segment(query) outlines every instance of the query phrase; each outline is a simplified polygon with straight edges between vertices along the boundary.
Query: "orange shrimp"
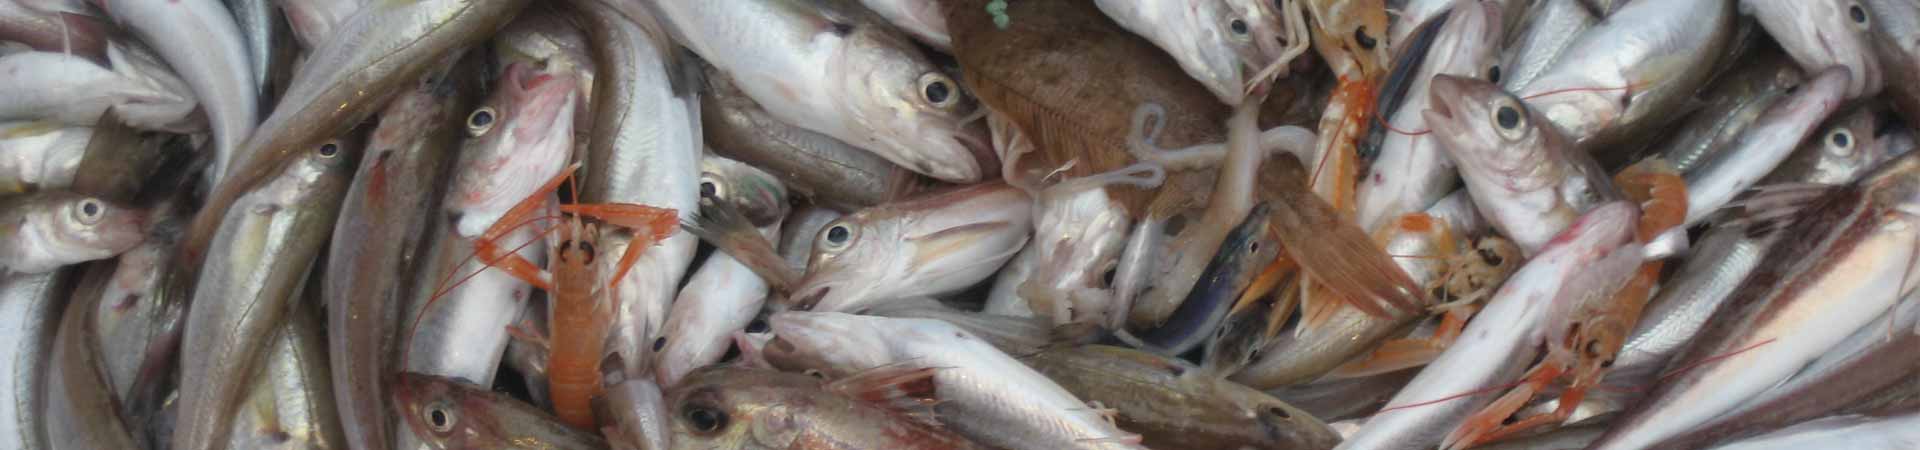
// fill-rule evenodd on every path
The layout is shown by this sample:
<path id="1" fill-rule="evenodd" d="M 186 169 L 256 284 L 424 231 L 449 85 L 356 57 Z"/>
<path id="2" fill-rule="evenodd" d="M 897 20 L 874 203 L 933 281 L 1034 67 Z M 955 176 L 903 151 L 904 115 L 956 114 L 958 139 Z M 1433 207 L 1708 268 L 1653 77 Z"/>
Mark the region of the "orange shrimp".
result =
<path id="1" fill-rule="evenodd" d="M 549 293 L 548 373 L 550 393 L 555 413 L 570 425 L 587 430 L 599 429 L 590 401 L 602 392 L 600 362 L 603 358 L 605 340 L 616 305 L 605 295 L 619 275 L 627 272 L 645 249 L 674 232 L 679 220 L 676 210 L 635 204 L 570 204 L 561 206 L 560 243 L 550 250 L 550 273 L 544 273 L 534 264 L 516 254 L 517 248 L 505 248 L 494 242 L 519 226 L 557 217 L 532 215 L 544 204 L 543 199 L 576 173 L 577 162 L 518 204 L 475 240 L 475 253 L 490 267 L 502 270 Z M 595 268 L 598 225 L 582 223 L 582 215 L 609 225 L 630 229 L 635 234 L 612 277 L 603 277 Z M 430 303 L 451 290 L 451 286 L 438 289 Z"/>
<path id="2" fill-rule="evenodd" d="M 1464 448 L 1500 439 L 1543 425 L 1562 422 L 1572 415 L 1590 389 L 1599 383 L 1636 325 L 1664 264 L 1656 260 L 1645 262 L 1627 283 L 1611 297 L 1595 296 L 1599 301 L 1578 306 L 1564 341 L 1548 342 L 1547 357 L 1527 373 L 1515 388 L 1467 420 L 1447 437 L 1447 449 Z M 1667 162 L 1656 158 L 1631 166 L 1615 176 L 1615 180 L 1629 198 L 1641 203 L 1642 215 L 1635 231 L 1635 238 L 1644 245 L 1662 233 L 1683 223 L 1687 206 L 1684 180 Z M 1563 377 L 1569 378 L 1568 387 L 1561 393 L 1556 411 L 1506 422 L 1550 383 Z"/>

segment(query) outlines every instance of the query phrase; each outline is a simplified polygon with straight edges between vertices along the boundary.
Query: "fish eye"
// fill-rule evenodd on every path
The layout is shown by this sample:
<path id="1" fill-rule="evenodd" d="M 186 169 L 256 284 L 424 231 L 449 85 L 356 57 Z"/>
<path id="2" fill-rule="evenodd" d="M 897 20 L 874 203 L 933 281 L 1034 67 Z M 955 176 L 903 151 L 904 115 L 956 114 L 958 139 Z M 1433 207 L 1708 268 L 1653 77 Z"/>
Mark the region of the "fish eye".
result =
<path id="1" fill-rule="evenodd" d="M 318 150 L 318 154 L 324 158 L 332 158 L 338 154 L 338 144 L 329 142 L 323 145 Z"/>
<path id="2" fill-rule="evenodd" d="M 657 352 L 663 349 L 667 342 L 667 338 L 663 336 L 655 339 L 652 344 L 652 350 Z"/>
<path id="3" fill-rule="evenodd" d="M 1501 105 L 1496 111 L 1494 117 L 1497 125 L 1504 130 L 1515 130 L 1521 125 L 1520 115 L 1517 109 L 1510 105 Z"/>
<path id="4" fill-rule="evenodd" d="M 1378 43 L 1376 39 L 1372 37 L 1366 32 L 1366 28 L 1363 26 L 1355 29 L 1354 36 L 1355 41 L 1364 49 L 1371 50 L 1377 47 Z"/>
<path id="5" fill-rule="evenodd" d="M 853 237 L 854 233 L 853 229 L 849 226 L 843 223 L 836 223 L 823 230 L 821 235 L 818 240 L 820 243 L 820 248 L 824 250 L 835 251 L 843 249 L 849 245 Z"/>
<path id="6" fill-rule="evenodd" d="M 1833 149 L 1838 153 L 1842 155 L 1850 154 L 1855 143 L 1851 131 L 1845 128 L 1839 128 L 1830 133 L 1828 136 L 1829 147 Z"/>
<path id="7" fill-rule="evenodd" d="M 726 426 L 728 419 L 726 413 L 704 406 L 693 406 L 688 408 L 683 417 L 694 430 L 701 433 L 714 433 Z"/>
<path id="8" fill-rule="evenodd" d="M 1489 82 L 1497 84 L 1501 82 L 1501 69 L 1497 64 L 1489 67 L 1487 74 L 1487 78 Z"/>
<path id="9" fill-rule="evenodd" d="M 1236 18 L 1230 21 L 1229 27 L 1232 32 L 1237 35 L 1246 35 L 1249 31 L 1248 25 L 1244 20 Z"/>
<path id="10" fill-rule="evenodd" d="M 1852 22 L 1859 28 L 1863 29 L 1870 25 L 1870 18 L 1866 10 L 1859 3 L 1855 2 L 1848 7 L 1848 15 Z"/>
<path id="11" fill-rule="evenodd" d="M 745 329 L 745 332 L 755 334 L 764 333 L 769 331 L 770 327 L 766 320 L 757 318 L 749 322 Z"/>
<path id="12" fill-rule="evenodd" d="M 933 106 L 943 108 L 952 106 L 957 103 L 957 97 L 952 80 L 945 76 L 937 73 L 929 73 L 922 76 L 920 82 L 920 92 L 924 101 Z"/>
<path id="13" fill-rule="evenodd" d="M 105 208 L 101 201 L 93 198 L 85 198 L 80 201 L 74 209 L 74 218 L 81 223 L 87 225 L 93 225 L 98 223 L 104 214 Z"/>
<path id="14" fill-rule="evenodd" d="M 1249 254 L 1258 253 L 1260 248 L 1260 242 L 1251 242 L 1249 246 Z"/>
<path id="15" fill-rule="evenodd" d="M 457 422 L 457 417 L 444 402 L 436 402 L 423 411 L 423 417 L 430 429 L 437 433 L 446 433 L 451 431 Z"/>
<path id="16" fill-rule="evenodd" d="M 469 136 L 474 137 L 478 137 L 486 134 L 491 128 L 495 122 L 496 110 L 492 107 L 482 107 L 472 112 L 467 119 L 467 131 Z"/>
<path id="17" fill-rule="evenodd" d="M 718 198 L 720 193 L 719 185 L 711 180 L 705 180 L 703 179 L 700 184 L 700 196 L 704 198 L 709 197 Z"/>

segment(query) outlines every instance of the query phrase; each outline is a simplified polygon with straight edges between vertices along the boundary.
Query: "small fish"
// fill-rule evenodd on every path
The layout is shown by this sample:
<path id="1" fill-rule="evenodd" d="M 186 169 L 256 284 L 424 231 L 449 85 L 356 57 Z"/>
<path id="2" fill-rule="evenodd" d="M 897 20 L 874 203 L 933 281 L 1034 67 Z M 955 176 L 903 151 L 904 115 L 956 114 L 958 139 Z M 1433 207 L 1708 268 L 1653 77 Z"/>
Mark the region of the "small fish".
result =
<path id="1" fill-rule="evenodd" d="M 392 378 L 392 406 L 415 434 L 423 438 L 427 447 L 438 450 L 493 448 L 545 448 L 583 450 L 605 449 L 609 446 L 601 436 L 569 427 L 551 415 L 510 397 L 452 379 L 406 372 L 400 372 Z"/>
<path id="2" fill-rule="evenodd" d="M 0 447 L 26 449 L 50 448 L 43 427 L 47 425 L 47 418 L 37 405 L 42 405 L 48 396 L 47 369 L 54 361 L 47 357 L 55 346 L 56 331 L 60 328 L 61 302 L 67 297 L 63 289 L 70 277 L 68 271 L 59 270 L 46 273 L 0 273 L 0 316 L 10 318 L 10 325 L 0 328 L 0 369 L 12 375 L 4 377 L 5 388 L 0 393 Z"/>
<path id="3" fill-rule="evenodd" d="M 728 367 L 716 367 L 692 372 L 683 383 L 665 392 L 666 426 L 673 449 L 776 450 L 820 450 L 862 448 L 921 450 L 986 448 L 910 412 L 936 390 L 945 390 L 931 377 L 935 369 L 882 368 L 829 382 L 800 374 Z"/>
<path id="4" fill-rule="evenodd" d="M 1028 242 L 1033 220 L 1032 201 L 1024 191 L 1003 183 L 984 183 L 866 209 L 841 218 L 818 232 L 805 275 L 797 283 L 785 307 L 818 311 L 858 311 L 877 302 L 899 298 L 952 292 L 973 285 L 993 274 Z"/>
<path id="5" fill-rule="evenodd" d="M 66 191 L 43 191 L 38 193 L 0 199 L 0 266 L 1 272 L 46 273 L 67 265 L 108 258 L 131 249 L 144 239 L 143 226 L 146 216 L 143 211 Z"/>
<path id="6" fill-rule="evenodd" d="M 1741 12 L 1755 17 L 1759 23 L 1804 70 L 1811 74 L 1836 66 L 1847 68 L 1852 75 L 1845 91 L 1845 99 L 1869 97 L 1879 94 L 1883 85 L 1881 64 L 1873 47 L 1874 14 L 1859 0 L 1739 0 Z"/>

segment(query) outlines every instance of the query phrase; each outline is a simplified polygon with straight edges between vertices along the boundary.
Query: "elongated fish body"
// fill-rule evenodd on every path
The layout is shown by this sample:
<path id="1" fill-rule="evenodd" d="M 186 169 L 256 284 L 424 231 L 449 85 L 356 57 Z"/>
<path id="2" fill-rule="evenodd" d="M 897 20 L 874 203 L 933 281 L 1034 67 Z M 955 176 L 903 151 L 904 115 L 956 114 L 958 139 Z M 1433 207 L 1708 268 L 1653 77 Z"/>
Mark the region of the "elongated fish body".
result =
<path id="1" fill-rule="evenodd" d="M 1315 417 L 1284 402 L 1241 385 L 1220 379 L 1180 360 L 1117 347 L 1085 346 L 1051 349 L 1020 359 L 1082 398 L 1118 409 L 1121 428 L 1142 433 L 1143 444 L 1153 448 L 1276 448 L 1323 449 L 1334 446 L 1339 438 Z"/>
<path id="2" fill-rule="evenodd" d="M 706 144 L 716 153 L 760 167 L 776 174 L 792 190 L 814 201 L 842 211 L 852 211 L 881 204 L 899 196 L 899 187 L 913 183 L 918 175 L 885 159 L 827 135 L 782 122 L 744 93 L 723 73 L 709 66 L 705 71 L 706 89 L 701 96 L 702 125 Z"/>
<path id="3" fill-rule="evenodd" d="M 1677 1 L 1629 3 L 1583 32 L 1564 50 L 1551 67 L 1516 92 L 1556 126 L 1582 151 L 1599 151 L 1632 140 L 1664 123 L 1673 110 L 1684 105 L 1712 72 L 1713 62 L 1730 42 L 1734 31 L 1735 7 L 1726 0 L 1685 0 Z"/>
<path id="4" fill-rule="evenodd" d="M 1435 446 L 1467 416 L 1493 400 L 1498 392 L 1483 390 L 1516 378 L 1533 360 L 1531 352 L 1547 338 L 1549 312 L 1555 303 L 1585 295 L 1608 285 L 1602 279 L 1615 274 L 1615 289 L 1639 263 L 1638 246 L 1628 245 L 1638 214 L 1631 205 L 1618 202 L 1591 211 L 1513 274 L 1462 333 L 1461 338 L 1425 368 L 1378 413 L 1337 449 L 1421 449 Z"/>
<path id="5" fill-rule="evenodd" d="M 1691 225 L 1699 222 L 1786 160 L 1798 146 L 1827 116 L 1837 109 L 1844 95 L 1845 81 L 1851 78 L 1845 68 L 1831 68 L 1818 75 L 1796 94 L 1770 107 L 1730 148 L 1686 175 L 1688 202 L 1687 224 Z"/>
<path id="6" fill-rule="evenodd" d="M 0 400 L 0 445 L 26 450 L 50 449 L 42 428 L 46 422 L 38 406 L 46 397 L 46 369 L 51 361 L 47 356 L 53 347 L 60 320 L 60 302 L 66 297 L 63 292 L 70 277 L 64 270 L 37 274 L 12 273 L 0 275 L 0 313 L 12 319 L 0 323 L 0 370 L 5 372 L 6 388 Z"/>
<path id="7" fill-rule="evenodd" d="M 606 441 L 597 434 L 572 428 L 547 412 L 527 405 L 517 399 L 457 380 L 403 372 L 397 375 L 392 391 L 392 405 L 415 434 L 424 437 L 427 449 L 443 450 L 489 448 L 575 449 L 595 450 L 608 448 Z"/>
<path id="8" fill-rule="evenodd" d="M 987 448 L 959 435 L 956 431 L 933 424 L 930 418 L 911 409 L 921 397 L 892 398 L 895 392 L 870 393 L 866 390 L 892 389 L 896 386 L 873 386 L 867 380 L 852 378 L 826 382 L 805 375 L 732 367 L 717 367 L 693 372 L 683 384 L 667 391 L 664 427 L 668 435 L 656 437 L 671 442 L 670 449 L 691 450 L 714 449 L 753 450 L 822 450 L 863 448 L 915 450 L 970 450 Z M 927 380 L 922 377 L 909 386 L 924 386 Z M 925 368 L 906 375 L 925 377 Z M 875 372 L 891 374 L 883 368 Z M 725 418 L 719 422 L 706 419 Z"/>
<path id="9" fill-rule="evenodd" d="M 816 237 L 806 273 L 797 284 L 787 306 L 798 309 L 822 311 L 858 311 L 877 302 L 908 297 L 949 293 L 976 284 L 994 273 L 1024 246 L 1032 230 L 1033 203 L 1024 191 L 1000 182 L 958 188 L 866 209 L 846 216 L 822 229 Z"/>
<path id="10" fill-rule="evenodd" d="M 696 68 L 681 66 L 691 62 L 677 61 L 663 26 L 651 16 L 626 17 L 596 2 L 578 2 L 587 7 L 586 30 L 592 43 L 596 69 L 593 105 L 596 111 L 589 144 L 581 204 L 631 203 L 676 210 L 684 221 L 698 211 L 700 163 L 704 150 L 700 122 L 700 104 L 693 81 L 679 75 Z M 647 373 L 654 342 L 660 337 L 676 291 L 695 253 L 698 239 L 689 233 L 674 233 L 645 250 L 623 278 L 611 282 L 610 294 L 618 308 L 607 351 L 622 353 L 631 377 Z M 598 245 L 602 255 L 624 255 L 631 238 L 629 232 L 617 227 L 602 227 Z M 620 258 L 598 258 L 599 273 L 614 276 Z"/>
<path id="11" fill-rule="evenodd" d="M 1920 442 L 1920 413 L 1909 413 L 1887 417 L 1880 417 L 1853 415 L 1828 417 L 1807 422 L 1771 433 L 1713 447 L 1712 450 L 1779 450 L 1813 448 L 1876 449 L 1909 448 Z"/>
<path id="12" fill-rule="evenodd" d="M 341 427 L 342 417 L 336 409 L 328 369 L 328 355 L 319 311 L 314 309 L 317 302 L 306 302 L 296 306 L 281 330 L 274 336 L 262 371 L 250 381 L 249 406 L 236 412 L 235 425 L 229 438 L 230 448 L 238 449 L 277 446 L 285 448 L 348 448 Z"/>
<path id="13" fill-rule="evenodd" d="M 1454 189 L 1454 164 L 1434 137 L 1389 131 L 1381 145 L 1380 153 L 1356 189 L 1356 220 L 1362 229 L 1370 232 L 1384 223 L 1403 214 L 1421 211 Z M 1437 73 L 1485 79 L 1501 74 L 1495 65 L 1500 49 L 1500 11 L 1494 3 L 1468 3 L 1457 5 L 1446 17 L 1411 85 L 1407 91 L 1400 112 L 1389 118 L 1395 130 L 1414 132 L 1428 128 L 1420 115 L 1428 108 L 1430 81 Z"/>
<path id="14" fill-rule="evenodd" d="M 263 80 L 255 77 L 246 42 L 231 12 L 220 0 L 95 0 L 103 9 L 130 28 L 144 41 L 152 44 L 189 85 L 211 121 L 216 159 L 211 168 L 216 183 L 235 160 L 237 151 L 259 120 L 259 87 Z"/>
<path id="15" fill-rule="evenodd" d="M 817 368 L 832 374 L 848 374 L 889 364 L 908 364 L 935 369 L 934 382 L 943 401 L 935 407 L 936 414 L 955 431 L 986 444 L 1011 450 L 1042 449 L 1141 449 L 1140 445 L 1126 443 L 1129 435 L 1085 407 L 1085 403 L 1041 374 L 974 336 L 946 322 L 932 319 L 898 319 L 837 313 L 791 312 L 775 314 L 769 322 L 779 339 L 767 345 L 767 357 L 777 366 Z"/>
<path id="16" fill-rule="evenodd" d="M 47 356 L 50 361 L 46 374 L 45 431 L 49 449 L 134 448 L 141 446 L 132 429 L 123 419 L 108 370 L 107 356 L 100 346 L 101 342 L 93 313 L 103 300 L 99 295 L 83 296 L 85 289 L 76 288 L 75 296 L 59 319 L 58 334 Z"/>
<path id="17" fill-rule="evenodd" d="M 139 77 L 130 72 L 115 71 L 79 57 L 49 52 L 23 52 L 0 56 L 0 72 L 9 73 L 9 82 L 0 86 L 0 120 L 51 120 L 71 125 L 92 126 L 103 113 L 112 110 L 127 124 L 143 129 L 173 131 L 189 131 L 193 127 L 185 126 L 196 103 L 188 92 L 174 90 L 165 80 Z M 113 66 L 120 69 L 139 67 L 129 62 Z M 109 48 L 114 55 L 128 55 L 122 51 Z"/>
<path id="18" fill-rule="evenodd" d="M 662 386 L 672 386 L 693 369 L 719 362 L 733 345 L 732 334 L 745 330 L 760 311 L 770 286 L 742 262 L 723 252 L 717 252 L 708 257 L 680 290 L 667 318 L 662 336 L 666 340 L 655 361 L 655 378 Z M 774 208 L 772 222 L 758 228 L 759 234 L 772 242 L 779 238 L 787 200 L 784 189 L 770 174 L 738 162 L 710 156 L 704 163 L 703 184 L 708 184 L 719 198 L 757 197 L 769 201 Z"/>
<path id="19" fill-rule="evenodd" d="M 232 209 L 211 249 L 187 321 L 181 362 L 181 379 L 200 381 L 181 384 L 179 425 L 171 438 L 175 449 L 217 449 L 226 447 L 236 413 L 242 406 L 248 384 L 246 380 L 264 364 L 273 333 L 280 329 L 327 240 L 360 153 L 360 143 L 348 138 L 313 148 L 282 175 L 241 199 L 240 208 Z"/>
<path id="20" fill-rule="evenodd" d="M 962 123 L 974 110 L 960 86 L 939 70 L 902 35 L 890 28 L 877 16 L 850 2 L 798 2 L 779 0 L 739 1 L 716 5 L 694 0 L 654 2 L 679 41 L 732 77 L 736 84 L 777 119 L 837 138 L 881 156 L 901 166 L 944 181 L 973 182 L 982 179 L 985 172 L 973 154 L 988 143 L 984 123 Z"/>
<path id="21" fill-rule="evenodd" d="M 1810 202 L 1792 223 L 1777 231 L 1785 236 L 1768 250 L 1770 254 L 1802 256 L 1770 259 L 1756 270 L 1717 311 L 1716 317 L 1686 349 L 1674 355 L 1672 361 L 1704 361 L 1657 386 L 1640 404 L 1623 415 L 1593 449 L 1644 448 L 1707 424 L 1754 395 L 1776 385 L 1885 311 L 1909 291 L 1909 264 L 1920 238 L 1910 212 L 1920 200 L 1912 195 L 1920 181 L 1920 155 L 1907 155 L 1888 161 L 1852 185 L 1837 188 Z"/>
<path id="22" fill-rule="evenodd" d="M 1881 64 L 1874 49 L 1872 31 L 1874 15 L 1863 2 L 1852 0 L 1785 1 L 1781 0 L 1739 0 L 1741 12 L 1754 16 L 1762 27 L 1809 73 L 1816 73 L 1833 66 L 1846 67 L 1854 77 L 1849 80 L 1845 98 L 1852 99 L 1877 95 L 1883 87 Z"/>
<path id="23" fill-rule="evenodd" d="M 385 401 L 383 378 L 396 356 L 400 311 L 424 263 L 431 221 L 439 217 L 427 212 L 439 210 L 459 144 L 458 138 L 472 95 L 462 97 L 445 74 L 435 74 L 388 106 L 369 139 L 369 154 L 358 167 L 335 227 L 321 293 L 327 305 L 328 349 L 335 357 L 330 371 L 347 438 L 357 448 L 379 449 L 390 445 L 389 423 L 393 420 L 383 413 Z"/>

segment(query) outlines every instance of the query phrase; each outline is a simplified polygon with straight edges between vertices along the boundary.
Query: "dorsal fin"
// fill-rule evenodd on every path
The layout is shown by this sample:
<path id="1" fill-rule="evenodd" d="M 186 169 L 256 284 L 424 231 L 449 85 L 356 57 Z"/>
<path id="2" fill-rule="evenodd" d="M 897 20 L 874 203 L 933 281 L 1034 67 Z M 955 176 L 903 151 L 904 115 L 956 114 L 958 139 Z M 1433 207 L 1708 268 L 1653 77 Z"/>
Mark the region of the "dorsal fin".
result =
<path id="1" fill-rule="evenodd" d="M 879 407 L 900 413 L 931 426 L 941 426 L 931 408 L 939 402 L 934 376 L 937 369 L 903 364 L 892 364 L 868 369 L 831 382 L 825 385 L 826 389 Z"/>

